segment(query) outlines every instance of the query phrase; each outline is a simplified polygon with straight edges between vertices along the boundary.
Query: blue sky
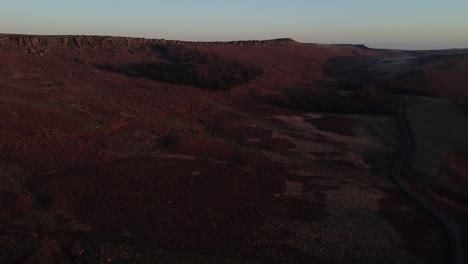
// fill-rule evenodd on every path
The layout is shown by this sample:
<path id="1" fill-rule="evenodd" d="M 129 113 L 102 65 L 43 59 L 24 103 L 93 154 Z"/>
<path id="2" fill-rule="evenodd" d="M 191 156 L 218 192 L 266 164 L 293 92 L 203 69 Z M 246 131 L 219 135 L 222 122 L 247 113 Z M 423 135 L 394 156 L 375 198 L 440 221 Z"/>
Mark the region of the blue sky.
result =
<path id="1" fill-rule="evenodd" d="M 468 48 L 468 0 L 452 0 L 448 1 L 428 0 L 340 0 L 315 1 L 311 0 L 240 0 L 232 1 L 208 0 L 175 0 L 171 1 L 145 0 L 82 0 L 78 1 L 40 0 L 24 0 L 20 1 L 0 0 L 0 33 L 113 35 L 188 40 L 219 40 L 264 39 L 283 37 L 290 37 L 302 42 L 327 43 L 362 43 L 373 47 L 415 49 L 444 48 Z"/>

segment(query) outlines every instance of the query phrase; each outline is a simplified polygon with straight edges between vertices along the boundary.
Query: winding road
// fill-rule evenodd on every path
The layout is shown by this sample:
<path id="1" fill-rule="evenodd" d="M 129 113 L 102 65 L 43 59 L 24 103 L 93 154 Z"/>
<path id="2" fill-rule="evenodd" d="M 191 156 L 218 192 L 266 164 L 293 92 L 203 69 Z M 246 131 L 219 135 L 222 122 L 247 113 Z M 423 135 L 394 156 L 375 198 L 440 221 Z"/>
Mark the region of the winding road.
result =
<path id="1" fill-rule="evenodd" d="M 395 100 L 398 107 L 398 119 L 402 136 L 402 144 L 400 152 L 392 168 L 392 178 L 395 184 L 410 198 L 416 202 L 434 217 L 442 226 L 446 232 L 449 240 L 450 260 L 450 264 L 463 264 L 463 253 L 462 238 L 460 228 L 457 223 L 422 199 L 405 184 L 402 179 L 406 172 L 411 156 L 413 149 L 413 143 L 411 134 L 405 113 L 406 104 L 403 100 L 396 98 Z"/>

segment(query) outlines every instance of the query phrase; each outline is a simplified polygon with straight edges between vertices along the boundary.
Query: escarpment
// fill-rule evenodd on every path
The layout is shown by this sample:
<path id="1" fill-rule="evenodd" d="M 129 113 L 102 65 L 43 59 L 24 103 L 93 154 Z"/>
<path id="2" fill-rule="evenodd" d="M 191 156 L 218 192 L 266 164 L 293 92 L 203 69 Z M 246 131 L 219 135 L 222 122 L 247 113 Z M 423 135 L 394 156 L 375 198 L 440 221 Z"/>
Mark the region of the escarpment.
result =
<path id="1" fill-rule="evenodd" d="M 32 49 L 41 51 L 46 49 L 67 48 L 71 48 L 76 50 L 123 47 L 137 47 L 149 44 L 171 44 L 175 45 L 180 44 L 193 47 L 197 46 L 216 45 L 252 46 L 284 46 L 296 43 L 295 41 L 289 38 L 278 39 L 258 41 L 259 40 L 219 42 L 193 42 L 173 40 L 136 38 L 124 37 L 94 36 L 46 36 L 24 35 L 0 35 L 0 46 L 4 48 L 15 50 L 27 50 Z"/>

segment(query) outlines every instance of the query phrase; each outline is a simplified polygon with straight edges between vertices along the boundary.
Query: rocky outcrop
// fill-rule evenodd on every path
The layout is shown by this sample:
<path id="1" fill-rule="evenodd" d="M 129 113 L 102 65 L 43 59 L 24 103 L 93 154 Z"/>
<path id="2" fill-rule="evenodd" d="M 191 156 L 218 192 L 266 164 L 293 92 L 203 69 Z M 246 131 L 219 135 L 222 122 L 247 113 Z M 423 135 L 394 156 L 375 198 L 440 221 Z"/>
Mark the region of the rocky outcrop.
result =
<path id="1" fill-rule="evenodd" d="M 220 42 L 222 41 L 214 42 L 198 42 L 176 41 L 166 41 L 170 44 L 183 44 L 191 46 L 204 45 L 223 45 L 246 46 L 284 46 L 292 44 L 297 42 L 292 39 L 288 38 L 280 38 L 282 39 L 262 40 L 254 40 L 240 41 L 236 41 Z"/>
<path id="2" fill-rule="evenodd" d="M 211 45 L 224 45 L 247 46 L 283 46 L 295 43 L 295 41 L 289 38 L 269 40 L 259 41 L 254 40 L 250 41 L 213 42 L 194 42 L 170 40 L 121 37 L 95 36 L 45 36 L 23 35 L 0 35 L 0 47 L 11 49 L 32 49 L 40 51 L 44 49 L 65 48 L 69 48 L 78 50 L 87 49 L 112 48 L 119 47 L 138 47 L 147 44 L 154 44 L 158 43 L 171 44 L 179 44 L 188 46 Z"/>
<path id="3" fill-rule="evenodd" d="M 19 35 L 0 35 L 0 46 L 7 48 L 37 48 L 41 47 L 56 48 L 71 48 L 75 49 L 96 48 L 108 48 L 116 46 L 129 46 L 133 45 L 144 44 L 151 41 L 146 39 L 138 38 L 113 37 L 97 36 L 41 36 Z"/>

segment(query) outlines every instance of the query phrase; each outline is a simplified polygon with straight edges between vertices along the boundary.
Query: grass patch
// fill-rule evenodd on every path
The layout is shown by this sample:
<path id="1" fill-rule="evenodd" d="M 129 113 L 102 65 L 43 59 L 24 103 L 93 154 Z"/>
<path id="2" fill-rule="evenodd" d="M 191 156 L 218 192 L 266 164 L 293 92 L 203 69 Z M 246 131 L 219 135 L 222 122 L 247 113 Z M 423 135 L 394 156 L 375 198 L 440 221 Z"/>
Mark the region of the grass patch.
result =
<path id="1" fill-rule="evenodd" d="M 407 107 L 406 111 L 409 125 L 414 137 L 414 156 L 410 165 L 417 175 L 424 178 L 422 180 L 440 188 L 462 195 L 467 190 L 462 190 L 459 183 L 455 182 L 451 176 L 447 173 L 445 158 L 453 153 L 458 152 L 468 152 L 468 120 L 463 108 L 459 105 L 448 99 L 423 97 L 419 96 L 405 96 L 404 98 L 407 103 Z"/>

